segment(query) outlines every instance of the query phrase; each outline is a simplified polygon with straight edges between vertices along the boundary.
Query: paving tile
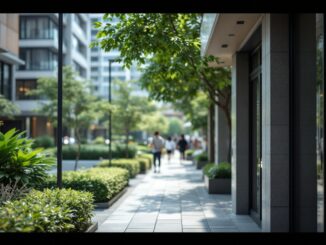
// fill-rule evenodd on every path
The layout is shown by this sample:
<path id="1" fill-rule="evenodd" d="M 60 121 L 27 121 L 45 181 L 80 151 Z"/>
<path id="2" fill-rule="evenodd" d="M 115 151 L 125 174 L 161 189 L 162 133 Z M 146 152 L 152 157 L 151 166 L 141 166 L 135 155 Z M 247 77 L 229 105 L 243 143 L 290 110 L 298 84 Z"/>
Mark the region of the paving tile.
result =
<path id="1" fill-rule="evenodd" d="M 210 229 L 208 228 L 185 228 L 184 227 L 183 232 L 198 233 L 203 233 L 210 232 Z"/>
<path id="2" fill-rule="evenodd" d="M 139 233 L 146 232 L 153 232 L 154 230 L 154 228 L 149 228 L 151 229 L 147 228 L 142 228 L 136 229 L 132 228 L 128 228 L 125 232 Z"/>

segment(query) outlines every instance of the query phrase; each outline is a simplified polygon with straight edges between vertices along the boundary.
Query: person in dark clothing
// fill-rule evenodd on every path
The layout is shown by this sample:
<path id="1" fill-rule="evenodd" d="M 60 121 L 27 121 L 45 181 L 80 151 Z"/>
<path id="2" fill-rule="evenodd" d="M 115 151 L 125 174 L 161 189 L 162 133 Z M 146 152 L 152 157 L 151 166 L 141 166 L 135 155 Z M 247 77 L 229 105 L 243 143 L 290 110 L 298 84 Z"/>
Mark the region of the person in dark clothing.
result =
<path id="1" fill-rule="evenodd" d="M 180 152 L 180 163 L 181 161 L 181 160 L 185 160 L 185 152 L 188 147 L 188 143 L 185 139 L 184 135 L 182 134 L 180 139 L 177 144 L 179 152 Z"/>

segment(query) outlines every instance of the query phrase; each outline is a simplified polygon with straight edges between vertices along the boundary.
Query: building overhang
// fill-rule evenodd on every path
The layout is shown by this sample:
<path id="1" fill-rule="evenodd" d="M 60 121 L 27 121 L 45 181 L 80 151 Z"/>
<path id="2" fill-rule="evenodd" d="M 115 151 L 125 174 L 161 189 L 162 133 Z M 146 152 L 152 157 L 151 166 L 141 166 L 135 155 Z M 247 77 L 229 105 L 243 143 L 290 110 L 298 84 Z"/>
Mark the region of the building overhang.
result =
<path id="1" fill-rule="evenodd" d="M 230 66 L 232 63 L 232 55 L 241 49 L 249 38 L 252 33 L 256 30 L 260 23 L 262 15 L 261 13 L 249 14 L 204 14 L 201 29 L 201 35 L 202 47 L 201 54 L 202 56 L 213 55 L 219 58 L 220 63 L 221 61 L 221 66 Z"/>
<path id="2" fill-rule="evenodd" d="M 20 65 L 24 65 L 26 63 L 22 60 L 16 55 L 7 50 L 1 48 L 0 51 L 0 60 L 1 60 L 10 64 Z"/>

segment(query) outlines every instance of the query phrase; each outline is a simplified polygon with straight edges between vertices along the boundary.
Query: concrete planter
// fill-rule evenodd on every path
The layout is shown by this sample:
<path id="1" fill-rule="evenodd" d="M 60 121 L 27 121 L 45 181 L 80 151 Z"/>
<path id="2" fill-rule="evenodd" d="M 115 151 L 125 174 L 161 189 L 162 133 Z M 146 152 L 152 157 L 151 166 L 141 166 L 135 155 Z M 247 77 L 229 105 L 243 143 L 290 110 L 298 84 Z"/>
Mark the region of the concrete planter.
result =
<path id="1" fill-rule="evenodd" d="M 200 161 L 195 161 L 196 163 L 196 167 L 197 169 L 201 169 L 209 162 L 205 161 L 202 161 L 198 160 Z"/>
<path id="2" fill-rule="evenodd" d="M 211 194 L 231 194 L 231 178 L 217 179 L 209 179 L 206 175 L 204 176 L 205 184 L 206 188 L 208 189 L 208 193 Z"/>
<path id="3" fill-rule="evenodd" d="M 91 233 L 95 232 L 98 228 L 98 222 L 96 222 L 92 223 L 92 224 L 86 231 L 86 233 Z"/>
<path id="4" fill-rule="evenodd" d="M 124 189 L 111 199 L 110 201 L 106 202 L 98 203 L 94 203 L 95 209 L 99 209 L 108 208 L 114 204 L 127 190 L 127 188 L 124 188 Z"/>
<path id="5" fill-rule="evenodd" d="M 193 160 L 193 156 L 191 154 L 190 156 L 186 156 L 186 160 L 192 161 Z"/>

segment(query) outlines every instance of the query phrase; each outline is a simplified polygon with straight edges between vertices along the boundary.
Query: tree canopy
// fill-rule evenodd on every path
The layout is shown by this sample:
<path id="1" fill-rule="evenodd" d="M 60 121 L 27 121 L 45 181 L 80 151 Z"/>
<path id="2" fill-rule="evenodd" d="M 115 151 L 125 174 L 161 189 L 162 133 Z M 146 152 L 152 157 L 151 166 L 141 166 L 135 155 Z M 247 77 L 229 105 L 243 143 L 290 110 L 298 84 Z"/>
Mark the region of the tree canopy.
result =
<path id="1" fill-rule="evenodd" d="M 203 91 L 216 105 L 220 106 L 225 113 L 230 127 L 231 122 L 229 110 L 230 98 L 230 68 L 220 67 L 218 59 L 213 56 L 206 56 L 202 57 L 200 54 L 200 29 L 202 16 L 196 13 L 186 14 L 156 14 L 149 13 L 143 14 L 139 13 L 135 14 L 105 14 L 102 21 L 95 22 L 95 27 L 98 28 L 97 39 L 90 46 L 100 46 L 103 50 L 108 51 L 115 49 L 120 50 L 120 59 L 126 67 L 130 67 L 133 61 L 142 67 L 144 73 L 140 80 L 142 87 L 147 89 L 152 98 L 173 103 L 184 100 L 190 101 L 197 96 L 199 91 Z M 113 18 L 118 18 L 119 22 L 113 22 Z"/>

